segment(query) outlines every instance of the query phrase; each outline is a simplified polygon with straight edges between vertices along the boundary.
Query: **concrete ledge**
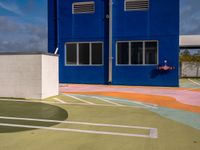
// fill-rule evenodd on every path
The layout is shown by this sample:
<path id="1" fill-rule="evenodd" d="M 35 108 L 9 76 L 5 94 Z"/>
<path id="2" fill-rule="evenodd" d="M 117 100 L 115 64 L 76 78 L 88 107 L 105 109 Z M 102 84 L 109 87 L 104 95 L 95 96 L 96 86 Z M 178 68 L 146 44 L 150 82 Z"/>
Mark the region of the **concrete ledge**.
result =
<path id="1" fill-rule="evenodd" d="M 18 54 L 12 53 L 0 53 L 0 67 L 1 65 L 0 74 L 0 97 L 5 97 L 24 98 L 39 99 L 43 99 L 51 96 L 58 95 L 58 88 L 59 84 L 58 77 L 58 56 L 52 55 L 53 54 L 29 53 Z"/>
<path id="2" fill-rule="evenodd" d="M 45 52 L 0 52 L 0 55 L 44 55 L 53 56 L 57 56 L 59 55 Z"/>

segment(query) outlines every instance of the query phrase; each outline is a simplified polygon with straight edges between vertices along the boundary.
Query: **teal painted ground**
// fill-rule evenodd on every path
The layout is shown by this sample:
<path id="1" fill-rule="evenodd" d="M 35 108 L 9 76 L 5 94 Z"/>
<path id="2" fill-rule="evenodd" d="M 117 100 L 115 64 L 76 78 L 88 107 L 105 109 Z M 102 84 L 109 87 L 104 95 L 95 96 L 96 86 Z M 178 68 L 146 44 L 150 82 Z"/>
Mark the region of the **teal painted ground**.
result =
<path id="1" fill-rule="evenodd" d="M 157 106 L 146 103 L 144 103 L 136 101 L 131 101 L 126 99 L 122 99 L 110 97 L 109 98 L 109 102 L 110 101 L 117 102 L 121 104 L 126 104 L 124 105 L 132 106 L 141 107 L 153 112 L 154 112 L 166 118 L 171 119 L 178 122 L 194 128 L 200 130 L 200 114 L 187 111 L 180 110 L 168 108 Z M 74 94 L 77 96 L 88 98 L 92 97 L 91 96 L 83 95 Z M 107 98 L 108 98 L 108 97 L 101 96 L 97 96 L 95 97 Z"/>

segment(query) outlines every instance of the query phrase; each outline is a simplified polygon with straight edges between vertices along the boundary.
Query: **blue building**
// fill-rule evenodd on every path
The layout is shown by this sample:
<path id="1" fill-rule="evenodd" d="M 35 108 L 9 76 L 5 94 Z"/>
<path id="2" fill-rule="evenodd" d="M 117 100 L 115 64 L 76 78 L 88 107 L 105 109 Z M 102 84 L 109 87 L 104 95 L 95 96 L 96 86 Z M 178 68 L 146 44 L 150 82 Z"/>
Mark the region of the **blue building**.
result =
<path id="1" fill-rule="evenodd" d="M 59 77 L 61 83 L 77 83 L 100 84 L 138 85 L 157 86 L 178 86 L 178 82 L 179 34 L 179 0 L 48 0 L 48 48 L 51 53 L 58 51 L 60 58 L 59 66 L 60 70 Z"/>

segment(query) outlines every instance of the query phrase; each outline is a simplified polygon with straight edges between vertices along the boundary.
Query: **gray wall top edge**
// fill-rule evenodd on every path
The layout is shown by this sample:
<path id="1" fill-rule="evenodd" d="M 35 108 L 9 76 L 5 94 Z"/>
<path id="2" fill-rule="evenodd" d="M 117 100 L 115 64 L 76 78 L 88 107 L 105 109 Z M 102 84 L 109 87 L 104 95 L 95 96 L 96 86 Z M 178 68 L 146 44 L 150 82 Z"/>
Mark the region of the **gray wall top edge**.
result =
<path id="1" fill-rule="evenodd" d="M 50 53 L 44 52 L 0 52 L 0 55 L 43 55 L 56 56 L 60 56 L 57 54 Z"/>

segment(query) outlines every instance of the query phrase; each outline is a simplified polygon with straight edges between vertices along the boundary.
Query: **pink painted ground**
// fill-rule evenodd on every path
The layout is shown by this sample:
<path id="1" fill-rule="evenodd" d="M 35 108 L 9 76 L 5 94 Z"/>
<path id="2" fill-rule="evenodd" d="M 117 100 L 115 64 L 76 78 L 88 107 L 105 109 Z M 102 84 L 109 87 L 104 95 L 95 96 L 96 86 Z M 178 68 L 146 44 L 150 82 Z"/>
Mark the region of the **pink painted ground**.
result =
<path id="1" fill-rule="evenodd" d="M 175 98 L 178 101 L 184 104 L 186 104 L 196 106 L 200 106 L 200 92 L 191 91 L 186 89 L 182 90 L 178 88 L 160 88 L 152 87 L 154 88 L 146 87 L 138 87 L 116 86 L 98 85 L 83 85 L 70 84 L 66 85 L 61 85 L 60 87 L 60 91 L 61 93 L 68 92 L 114 92 L 133 93 L 146 94 L 162 96 L 166 96 Z"/>

